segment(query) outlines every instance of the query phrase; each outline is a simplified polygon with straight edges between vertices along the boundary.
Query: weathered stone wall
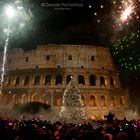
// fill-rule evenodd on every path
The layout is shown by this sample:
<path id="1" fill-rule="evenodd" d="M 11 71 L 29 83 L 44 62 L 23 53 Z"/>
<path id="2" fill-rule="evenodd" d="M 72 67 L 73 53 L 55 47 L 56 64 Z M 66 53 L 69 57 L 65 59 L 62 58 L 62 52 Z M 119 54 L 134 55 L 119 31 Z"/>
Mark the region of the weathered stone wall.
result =
<path id="1" fill-rule="evenodd" d="M 46 45 L 42 46 L 39 46 L 36 50 L 26 51 L 22 49 L 13 49 L 8 52 L 7 62 L 6 67 L 6 72 L 3 89 L 3 95 L 1 95 L 1 104 L 16 103 L 24 103 L 32 101 L 39 101 L 50 104 L 54 111 L 59 112 L 62 101 L 62 96 L 66 85 L 69 80 L 70 75 L 72 75 L 76 78 L 77 85 L 80 90 L 82 95 L 82 99 L 85 105 L 86 111 L 89 117 L 102 117 L 110 111 L 115 112 L 119 116 L 123 114 L 125 109 L 128 107 L 129 96 L 128 95 L 128 91 L 121 89 L 119 77 L 119 73 L 115 67 L 108 48 L 92 46 L 88 45 Z"/>
<path id="2" fill-rule="evenodd" d="M 101 69 L 102 68 L 109 70 L 115 70 L 115 67 L 112 61 L 111 56 L 111 55 L 108 48 L 99 47 L 87 45 L 46 45 L 44 46 L 39 46 L 36 50 L 26 51 L 25 51 L 20 48 L 13 49 L 9 51 L 8 52 L 7 62 L 7 66 L 9 70 L 21 69 L 36 68 L 36 66 L 39 68 L 59 68 L 57 67 L 64 68 L 81 68 L 82 65 L 85 68 Z M 70 60 L 70 56 L 71 58 L 73 60 Z M 91 59 L 92 56 L 92 61 Z"/>

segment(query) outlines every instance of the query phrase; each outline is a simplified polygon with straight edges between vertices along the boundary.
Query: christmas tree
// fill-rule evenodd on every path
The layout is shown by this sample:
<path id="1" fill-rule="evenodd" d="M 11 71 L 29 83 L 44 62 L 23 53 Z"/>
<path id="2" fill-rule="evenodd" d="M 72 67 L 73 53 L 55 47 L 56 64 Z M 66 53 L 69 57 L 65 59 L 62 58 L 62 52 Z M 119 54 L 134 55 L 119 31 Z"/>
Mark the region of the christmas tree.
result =
<path id="1" fill-rule="evenodd" d="M 63 100 L 61 109 L 60 113 L 60 117 L 61 117 L 67 122 L 74 123 L 78 124 L 76 123 L 81 123 L 87 119 L 84 108 L 84 105 L 81 99 L 81 95 L 80 92 L 75 83 L 75 79 L 71 76 L 71 80 L 68 85 L 67 85 L 63 95 Z"/>

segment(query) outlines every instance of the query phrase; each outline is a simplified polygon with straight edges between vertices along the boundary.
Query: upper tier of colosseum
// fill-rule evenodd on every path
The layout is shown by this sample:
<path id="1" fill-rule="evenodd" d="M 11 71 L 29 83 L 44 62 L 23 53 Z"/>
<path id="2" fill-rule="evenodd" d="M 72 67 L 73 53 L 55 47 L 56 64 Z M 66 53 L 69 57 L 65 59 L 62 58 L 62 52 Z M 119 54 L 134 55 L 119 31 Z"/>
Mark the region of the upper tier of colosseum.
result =
<path id="1" fill-rule="evenodd" d="M 80 68 L 99 69 L 103 69 L 107 70 L 112 71 L 116 70 L 115 66 L 108 48 L 90 45 L 61 45 L 51 44 L 49 45 L 42 45 L 38 46 L 35 50 L 30 50 L 26 51 L 21 48 L 16 48 L 8 50 L 7 60 L 7 64 L 6 68 L 9 70 L 21 69 L 38 68 Z M 3 57 L 2 52 L 0 52 L 0 57 Z"/>

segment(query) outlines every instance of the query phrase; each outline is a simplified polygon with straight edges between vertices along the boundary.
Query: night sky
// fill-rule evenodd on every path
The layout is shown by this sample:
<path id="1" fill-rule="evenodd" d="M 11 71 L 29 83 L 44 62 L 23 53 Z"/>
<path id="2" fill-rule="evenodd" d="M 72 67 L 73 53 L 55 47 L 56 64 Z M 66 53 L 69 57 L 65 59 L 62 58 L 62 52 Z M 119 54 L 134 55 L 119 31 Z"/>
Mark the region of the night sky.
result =
<path id="1" fill-rule="evenodd" d="M 3 12 L 5 6 L 10 3 L 13 6 L 20 11 L 15 19 L 12 19 L 11 26 L 10 40 L 9 48 L 22 48 L 26 50 L 35 49 L 37 45 L 44 44 L 51 44 L 49 43 L 58 44 L 89 44 L 102 46 L 110 48 L 113 58 L 121 73 L 122 84 L 124 88 L 128 87 L 130 92 L 131 102 L 138 105 L 140 101 L 140 90 L 139 86 L 140 80 L 140 37 L 132 37 L 131 39 L 132 33 L 139 35 L 140 25 L 140 0 L 54 0 L 14 0 L 0 0 L 0 38 L 0 42 L 1 50 L 3 49 L 4 41 L 6 37 L 4 30 L 9 25 Z M 122 12 L 130 5 L 131 14 L 126 16 L 122 15 Z"/>
<path id="2" fill-rule="evenodd" d="M 140 13 L 137 9 L 139 9 L 138 6 L 134 9 L 137 13 L 136 15 L 132 15 L 132 19 L 129 19 L 128 22 L 123 23 L 117 19 L 120 18 L 120 6 L 122 6 L 121 1 L 123 0 L 112 0 L 114 1 L 106 0 L 35 0 L 37 1 L 31 0 L 0 0 L 0 9 L 2 14 L 3 7 L 8 3 L 12 4 L 16 7 L 21 5 L 26 13 L 23 17 L 17 15 L 17 20 L 12 21 L 12 27 L 11 25 L 12 30 L 10 42 L 10 48 L 15 47 L 21 47 L 25 49 L 31 49 L 36 47 L 37 45 L 42 44 L 56 43 L 57 44 L 89 44 L 100 45 L 108 47 L 112 46 L 112 42 L 117 41 L 118 38 L 122 36 L 138 30 L 140 23 L 139 17 Z M 4 26 L 6 26 L 6 21 L 2 21 L 0 29 L 3 30 Z M 140 5 L 140 1 L 136 0 L 137 5 Z M 23 22 L 24 26 L 22 28 L 20 27 Z"/>

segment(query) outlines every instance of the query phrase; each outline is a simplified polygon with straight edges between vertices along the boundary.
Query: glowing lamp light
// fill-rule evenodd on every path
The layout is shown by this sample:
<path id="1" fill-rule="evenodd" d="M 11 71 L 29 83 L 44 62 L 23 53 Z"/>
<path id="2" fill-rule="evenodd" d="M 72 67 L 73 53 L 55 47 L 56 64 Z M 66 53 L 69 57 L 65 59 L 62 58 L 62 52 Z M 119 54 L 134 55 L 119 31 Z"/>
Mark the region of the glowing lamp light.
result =
<path id="1" fill-rule="evenodd" d="M 93 114 L 91 117 L 91 120 L 95 120 L 96 118 Z"/>
<path id="2" fill-rule="evenodd" d="M 6 5 L 5 12 L 9 19 L 10 17 L 10 20 L 13 16 L 14 18 L 15 12 L 15 11 L 13 7 L 9 5 L 7 7 Z"/>

